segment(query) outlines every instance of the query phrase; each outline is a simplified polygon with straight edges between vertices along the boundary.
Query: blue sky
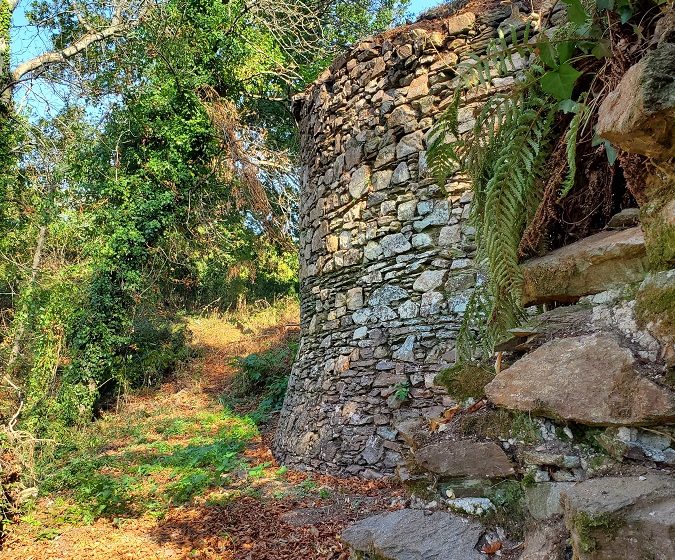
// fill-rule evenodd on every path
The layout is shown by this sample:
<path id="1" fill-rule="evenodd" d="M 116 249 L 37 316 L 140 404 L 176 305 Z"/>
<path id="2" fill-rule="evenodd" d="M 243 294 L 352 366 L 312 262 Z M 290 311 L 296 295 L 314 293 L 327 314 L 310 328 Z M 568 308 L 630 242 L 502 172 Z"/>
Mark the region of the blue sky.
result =
<path id="1" fill-rule="evenodd" d="M 427 9 L 438 5 L 442 3 L 442 0 L 411 0 L 410 9 L 411 12 L 416 15 L 423 11 Z"/>

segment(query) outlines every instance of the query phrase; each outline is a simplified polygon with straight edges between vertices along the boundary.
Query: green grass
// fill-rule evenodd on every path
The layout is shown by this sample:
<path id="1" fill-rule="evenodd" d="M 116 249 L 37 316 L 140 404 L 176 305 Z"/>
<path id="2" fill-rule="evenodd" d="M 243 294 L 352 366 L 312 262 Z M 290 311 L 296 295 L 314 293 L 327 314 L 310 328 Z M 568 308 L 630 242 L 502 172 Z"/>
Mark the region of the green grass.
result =
<path id="1" fill-rule="evenodd" d="M 61 497 L 56 509 L 63 509 L 58 521 L 91 523 L 99 517 L 112 517 L 149 515 L 160 516 L 172 505 L 184 504 L 209 489 L 221 487 L 229 482 L 231 473 L 250 467 L 240 454 L 258 432 L 253 421 L 225 410 L 219 413 L 207 412 L 188 418 L 161 419 L 134 417 L 126 427 L 115 423 L 105 424 L 98 431 L 95 425 L 85 434 L 73 434 L 73 438 L 44 458 L 39 465 L 42 493 Z M 181 436 L 180 442 L 161 440 L 149 442 L 132 436 L 140 430 L 137 422 L 141 422 L 140 428 L 149 435 L 157 434 L 163 437 Z M 112 440 L 132 438 L 116 448 L 105 443 Z"/>
<path id="2" fill-rule="evenodd" d="M 192 354 L 193 360 L 177 380 L 179 391 L 170 384 L 167 389 L 147 390 L 131 396 L 120 413 L 107 412 L 94 422 L 79 428 L 64 428 L 53 441 L 42 443 L 35 457 L 35 478 L 40 494 L 25 506 L 20 523 L 28 525 L 34 538 L 49 540 L 58 537 L 67 525 L 89 524 L 106 517 L 116 525 L 140 518 L 162 519 L 172 507 L 184 505 L 211 506 L 229 503 L 243 496 L 255 496 L 275 492 L 288 496 L 308 494 L 324 496 L 327 490 L 312 487 L 312 481 L 296 486 L 286 479 L 286 470 L 261 461 L 258 455 L 247 456 L 246 449 L 259 446 L 257 424 L 281 407 L 291 366 L 297 347 L 297 337 L 283 335 L 284 331 L 266 329 L 277 324 L 287 325 L 296 321 L 297 302 L 287 308 L 274 306 L 239 319 L 246 320 L 259 331 L 254 340 L 237 325 L 216 317 L 193 319 L 191 328 L 199 339 L 201 352 Z M 237 367 L 233 393 L 215 400 L 213 393 L 204 391 L 202 379 L 211 384 L 221 375 L 226 388 L 231 370 L 217 367 L 220 360 L 228 360 Z M 254 348 L 270 349 L 243 357 Z M 205 368 L 215 366 L 205 378 Z M 231 350 L 243 353 L 237 359 Z"/>

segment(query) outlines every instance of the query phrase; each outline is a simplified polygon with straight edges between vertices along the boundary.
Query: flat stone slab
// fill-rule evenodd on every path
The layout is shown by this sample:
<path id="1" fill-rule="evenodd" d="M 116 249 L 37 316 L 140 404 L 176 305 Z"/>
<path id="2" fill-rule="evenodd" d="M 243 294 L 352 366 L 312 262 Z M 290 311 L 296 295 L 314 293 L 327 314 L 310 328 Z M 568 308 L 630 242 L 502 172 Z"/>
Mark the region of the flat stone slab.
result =
<path id="1" fill-rule="evenodd" d="M 570 489 L 574 483 L 568 482 L 543 482 L 524 489 L 525 497 L 525 503 L 530 514 L 534 519 L 540 521 L 563 513 L 561 501 L 561 493 L 566 490 Z"/>
<path id="2" fill-rule="evenodd" d="M 611 477 L 592 479 L 575 485 L 561 493 L 561 500 L 564 507 L 565 522 L 571 534 L 575 560 L 636 560 L 642 558 L 657 560 L 672 560 L 675 549 L 675 478 L 663 475 L 648 475 L 628 477 Z"/>
<path id="3" fill-rule="evenodd" d="M 524 282 L 523 287 L 523 302 L 525 306 L 555 301 L 574 301 L 581 297 L 605 291 L 618 285 L 642 281 L 646 273 L 646 252 L 644 242 L 644 235 L 640 226 L 620 231 L 604 231 L 551 252 L 542 257 L 526 261 L 522 266 Z"/>
<path id="4" fill-rule="evenodd" d="M 480 560 L 485 558 L 475 548 L 484 530 L 480 524 L 446 512 L 437 512 L 427 515 L 421 510 L 404 509 L 398 511 L 385 513 L 358 521 L 347 528 L 342 534 L 342 538 L 355 552 L 366 553 L 383 560 Z"/>
<path id="5" fill-rule="evenodd" d="M 494 478 L 504 478 L 512 476 L 514 472 L 511 462 L 500 446 L 492 442 L 476 442 L 468 440 L 461 440 L 432 444 L 421 448 L 414 454 L 415 462 L 424 469 L 441 477 L 448 478 L 469 478 L 473 479 Z"/>
<path id="6" fill-rule="evenodd" d="M 621 346 L 615 336 L 603 332 L 590 335 L 557 339 L 546 343 L 498 374 L 485 388 L 487 397 L 498 406 L 531 413 L 559 420 L 572 421 L 588 425 L 610 426 L 667 424 L 675 421 L 675 392 L 654 382 L 639 374 L 635 358 L 630 350 Z"/>

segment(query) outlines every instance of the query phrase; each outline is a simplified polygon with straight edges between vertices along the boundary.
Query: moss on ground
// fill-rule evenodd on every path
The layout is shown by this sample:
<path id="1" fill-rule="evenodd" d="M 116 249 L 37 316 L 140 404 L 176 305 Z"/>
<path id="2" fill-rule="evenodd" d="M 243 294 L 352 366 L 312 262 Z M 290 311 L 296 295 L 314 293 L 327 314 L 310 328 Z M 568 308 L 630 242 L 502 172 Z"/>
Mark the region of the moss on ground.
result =
<path id="1" fill-rule="evenodd" d="M 475 436 L 486 439 L 504 439 L 513 438 L 528 444 L 533 444 L 539 441 L 541 437 L 538 425 L 528 414 L 508 411 L 503 409 L 489 409 L 478 413 L 460 417 L 457 426 L 458 431 L 465 436 Z"/>
<path id="2" fill-rule="evenodd" d="M 459 400 L 464 400 L 468 398 L 474 398 L 479 399 L 485 396 L 484 388 L 494 378 L 495 372 L 480 365 L 472 363 L 465 364 L 458 364 L 442 371 L 435 379 L 435 383 L 446 388 L 451 396 Z"/>
<path id="3" fill-rule="evenodd" d="M 574 517 L 573 522 L 577 543 L 582 552 L 589 553 L 598 549 L 598 542 L 597 537 L 599 532 L 603 532 L 608 536 L 610 540 L 614 539 L 619 530 L 624 524 L 623 518 L 615 514 L 605 513 L 594 515 L 584 512 L 579 512 Z"/>

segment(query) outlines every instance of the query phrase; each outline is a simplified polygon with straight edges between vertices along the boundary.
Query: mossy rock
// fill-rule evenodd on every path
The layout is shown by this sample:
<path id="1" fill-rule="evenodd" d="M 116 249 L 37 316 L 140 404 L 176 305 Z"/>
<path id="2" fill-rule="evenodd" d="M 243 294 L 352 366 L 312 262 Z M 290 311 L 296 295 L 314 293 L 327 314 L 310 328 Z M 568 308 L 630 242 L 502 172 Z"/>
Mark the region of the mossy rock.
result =
<path id="1" fill-rule="evenodd" d="M 601 533 L 611 540 L 613 540 L 620 529 L 625 523 L 622 517 L 613 513 L 602 513 L 593 515 L 583 511 L 576 514 L 573 520 L 574 530 L 577 544 L 581 551 L 587 553 L 595 551 L 598 547 L 597 534 Z"/>
<path id="2" fill-rule="evenodd" d="M 482 399 L 485 395 L 484 388 L 495 377 L 495 372 L 481 365 L 473 363 L 459 364 L 444 370 L 436 376 L 435 383 L 446 388 L 451 396 L 461 401 L 469 398 Z"/>
<path id="3" fill-rule="evenodd" d="M 660 172 L 651 174 L 647 179 L 647 190 L 645 194 L 645 200 L 640 209 L 642 225 L 645 236 L 645 245 L 651 270 L 664 270 L 675 266 L 675 195 L 675 168 L 671 165 L 665 167 Z"/>
<path id="4" fill-rule="evenodd" d="M 638 320 L 644 325 L 654 322 L 660 322 L 668 332 L 675 332 L 675 270 L 650 275 L 642 284 L 636 296 L 636 312 Z M 675 237 L 672 242 L 675 246 Z"/>
<path id="5" fill-rule="evenodd" d="M 635 314 L 641 327 L 648 329 L 650 333 L 658 339 L 663 346 L 664 350 L 663 356 L 671 369 L 664 379 L 666 383 L 675 389 L 675 353 L 672 348 L 675 343 L 675 269 L 666 271 L 650 274 L 641 285 L 636 296 Z"/>

